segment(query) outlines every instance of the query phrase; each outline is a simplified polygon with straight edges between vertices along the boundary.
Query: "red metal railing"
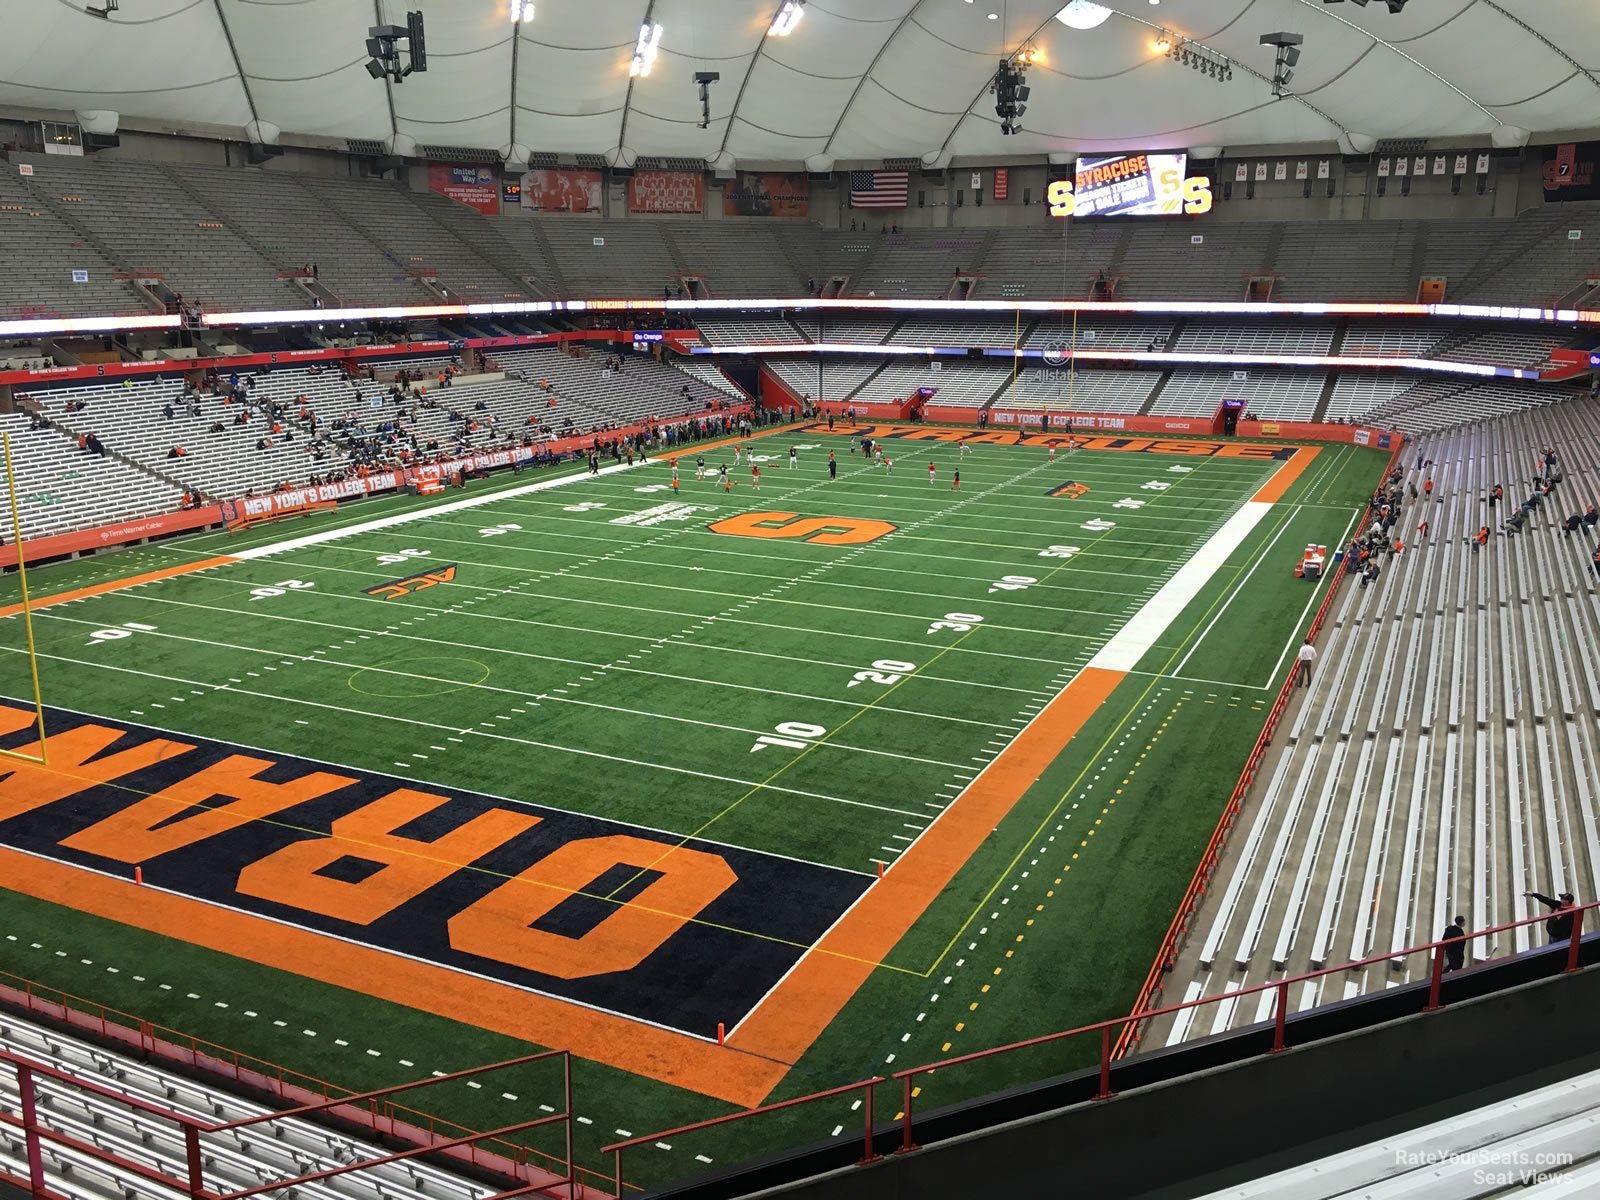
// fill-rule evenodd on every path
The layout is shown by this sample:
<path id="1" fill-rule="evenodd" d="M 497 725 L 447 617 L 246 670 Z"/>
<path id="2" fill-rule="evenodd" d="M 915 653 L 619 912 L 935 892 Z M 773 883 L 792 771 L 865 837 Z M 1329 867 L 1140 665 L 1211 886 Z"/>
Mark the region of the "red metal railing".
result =
<path id="1" fill-rule="evenodd" d="M 61 1080 L 185 1127 L 191 1177 L 184 1181 L 145 1171 L 144 1176 L 185 1194 L 219 1200 L 219 1194 L 204 1190 L 204 1176 L 194 1174 L 199 1133 L 213 1133 L 326 1111 L 374 1133 L 412 1143 L 414 1148 L 228 1196 L 237 1198 L 425 1154 L 439 1154 L 522 1181 L 525 1185 L 502 1195 L 513 1196 L 540 1190 L 563 1196 L 603 1196 L 605 1178 L 574 1163 L 571 1063 L 568 1051 L 548 1051 L 508 1061 L 359 1093 L 155 1024 L 111 1008 L 0 972 L 0 990 L 12 1004 L 151 1054 L 158 1059 L 198 1069 L 271 1094 L 293 1106 L 260 1116 L 227 1123 L 206 1123 L 66 1074 Z M 563 1110 L 483 1133 L 394 1102 L 389 1096 L 557 1058 L 562 1062 Z M 564 1125 L 564 1150 L 556 1155 L 505 1139 L 509 1134 L 559 1124 Z M 113 1153 L 40 1128 L 39 1137 L 58 1142 L 123 1170 L 135 1170 Z M 20 1061 L 39 1074 L 47 1069 L 0 1051 L 0 1062 Z M 0 1174 L 21 1187 L 33 1187 L 33 1180 L 19 1180 Z M 0 1120 L 19 1125 L 18 1119 L 0 1116 Z"/>
<path id="2" fill-rule="evenodd" d="M 874 1105 L 874 1090 L 877 1085 L 888 1081 L 882 1076 L 874 1076 L 868 1079 L 800 1097 L 642 1136 L 637 1136 L 603 1147 L 600 1153 L 614 1155 L 614 1176 L 610 1181 L 618 1198 L 624 1197 L 623 1154 L 627 1149 L 683 1135 L 813 1103 L 819 1101 L 857 1092 L 863 1095 L 863 1127 L 864 1149 L 858 1165 L 876 1161 L 879 1157 L 873 1151 Z"/>
<path id="3" fill-rule="evenodd" d="M 1113 1097 L 1112 1076 L 1117 1057 L 1113 1045 L 1122 1029 L 1151 1020 L 1271 991 L 1275 993 L 1273 1041 L 1265 1053 L 1278 1053 L 1291 1048 L 1287 1033 L 1291 987 L 1309 981 L 1385 963 L 1393 965 L 1410 956 L 1424 952 L 1431 956 L 1430 983 L 1424 1013 L 1442 1009 L 1442 985 L 1446 964 L 1446 945 L 1466 945 L 1477 939 L 1549 920 L 1550 914 L 1539 914 L 1454 938 L 1435 941 L 1212 996 L 1142 1012 L 900 1070 L 888 1078 L 901 1083 L 898 1154 L 921 1149 L 914 1136 L 916 1080 L 924 1076 L 1042 1046 L 1090 1036 L 1098 1039 L 1099 1081 L 1094 1100 Z M 623 1184 L 622 1155 L 626 1150 L 670 1137 L 728 1124 L 854 1092 L 864 1095 L 861 1164 L 876 1161 L 873 1119 L 875 1086 L 888 1080 L 876 1077 L 810 1095 L 670 1130 L 637 1136 L 603 1147 L 601 1153 L 614 1155 L 614 1178 L 610 1181 L 621 1197 Z M 1585 915 L 1600 908 L 1600 900 L 1562 910 L 1572 916 L 1563 973 L 1577 970 Z"/>
<path id="4" fill-rule="evenodd" d="M 1130 1012 L 1136 1014 L 1157 1004 L 1165 975 L 1173 968 L 1224 852 L 1229 835 L 1251 789 L 1294 689 L 1297 663 L 1292 663 L 1231 795 L 1227 801 Z M 1344 558 L 1304 636 L 1313 640 L 1320 630 L 1350 563 Z M 1115 1057 L 1124 1057 L 1138 1042 L 1138 1024 L 1127 1025 L 1116 1042 Z M 1387 487 L 1387 480 L 1405 446 L 1405 438 L 1396 433 L 1396 442 L 1384 471 L 1384 481 L 1374 493 Z"/>

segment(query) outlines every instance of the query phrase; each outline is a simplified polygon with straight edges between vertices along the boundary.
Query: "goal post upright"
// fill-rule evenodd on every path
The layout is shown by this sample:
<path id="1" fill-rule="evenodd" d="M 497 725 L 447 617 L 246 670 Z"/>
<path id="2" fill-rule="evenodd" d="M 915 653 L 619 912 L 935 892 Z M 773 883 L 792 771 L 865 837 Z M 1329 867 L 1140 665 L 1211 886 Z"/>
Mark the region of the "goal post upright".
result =
<path id="1" fill-rule="evenodd" d="M 0 432 L 0 444 L 4 453 L 7 490 L 12 526 L 12 537 L 16 552 L 22 615 L 35 712 L 39 754 L 35 756 L 11 750 L 0 750 L 0 757 L 18 759 L 48 766 L 47 742 L 36 646 L 33 629 L 18 497 L 11 442 L 9 432 Z"/>

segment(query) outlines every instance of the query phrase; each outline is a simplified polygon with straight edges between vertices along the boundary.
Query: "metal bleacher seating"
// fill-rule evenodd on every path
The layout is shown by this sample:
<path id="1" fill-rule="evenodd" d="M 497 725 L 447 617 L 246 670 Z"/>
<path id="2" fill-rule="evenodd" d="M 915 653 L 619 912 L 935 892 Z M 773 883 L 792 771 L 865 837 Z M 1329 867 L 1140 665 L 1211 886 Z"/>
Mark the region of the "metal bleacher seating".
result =
<path id="1" fill-rule="evenodd" d="M 1012 377 L 1012 365 L 1008 362 L 981 363 L 951 362 L 937 364 L 915 360 L 890 362 L 849 398 L 865 402 L 890 402 L 910 397 L 923 387 L 938 389 L 930 402 L 930 407 L 947 406 L 983 407 Z"/>
<path id="2" fill-rule="evenodd" d="M 847 399 L 884 365 L 882 360 L 844 357 L 833 355 L 816 355 L 803 357 L 785 357 L 768 360 L 767 367 L 798 396 L 808 396 L 815 401 L 841 401 Z"/>
<path id="3" fill-rule="evenodd" d="M 644 220 L 606 220 L 579 216 L 546 217 L 538 222 L 550 248 L 553 264 L 573 295 L 592 297 L 660 297 L 662 288 L 677 279 L 680 271 L 662 234 L 659 222 Z"/>
<path id="4" fill-rule="evenodd" d="M 1477 334 L 1458 344 L 1446 342 L 1439 356 L 1468 362 L 1486 362 L 1501 365 L 1539 368 L 1549 365 L 1551 352 L 1571 340 L 1575 334 L 1559 330 L 1537 328 L 1533 329 L 1493 329 Z"/>
<path id="5" fill-rule="evenodd" d="M 1383 408 L 1413 386 L 1417 380 L 1412 376 L 1396 372 L 1347 371 L 1338 374 L 1326 409 L 1323 416 L 1325 420 L 1337 422 L 1364 418 L 1367 414 Z"/>
<path id="6" fill-rule="evenodd" d="M 1198 1200 L 1412 1200 L 1481 1200 L 1515 1194 L 1543 1200 L 1594 1195 L 1600 1191 L 1600 1072 L 1589 1072 L 1342 1152 L 1205 1195 Z"/>
<path id="7" fill-rule="evenodd" d="M 1170 320 L 1142 320 L 1124 321 L 1096 316 L 1093 320 L 1043 319 L 1024 337 L 1023 344 L 1025 348 L 1068 347 L 1076 346 L 1086 350 L 1147 350 L 1152 344 L 1167 346 L 1175 326 Z"/>
<path id="8" fill-rule="evenodd" d="M 1242 370 L 1175 370 L 1149 410 L 1154 415 L 1209 415 L 1215 412 L 1224 399 L 1243 399 L 1247 410 L 1266 420 L 1312 420 L 1326 379 L 1325 372 L 1261 369 Z"/>
<path id="9" fill-rule="evenodd" d="M 405 265 L 396 256 L 349 226 L 318 196 L 302 186 L 297 177 L 260 168 L 231 168 L 170 164 L 164 168 L 173 179 L 206 201 L 217 215 L 259 245 L 282 266 L 293 271 L 316 263 L 319 280 L 343 305 L 429 303 L 431 298 L 407 275 Z"/>
<path id="10" fill-rule="evenodd" d="M 674 362 L 674 368 L 730 399 L 741 402 L 748 400 L 748 395 L 713 363 L 681 358 Z"/>
<path id="11" fill-rule="evenodd" d="M 995 408 L 1038 409 L 1065 412 L 1083 411 L 1133 414 L 1142 412 L 1162 377 L 1160 371 L 1142 371 L 1089 369 L 1073 371 L 1057 368 L 1023 372 L 1016 387 L 1007 390 L 996 402 Z"/>
<path id="12" fill-rule="evenodd" d="M 126 283 L 115 278 L 118 268 L 85 242 L 83 238 L 39 200 L 12 171 L 0 170 L 0 260 L 6 264 L 0 275 L 0 312 L 8 319 L 38 318 L 53 315 L 89 315 L 146 311 L 146 307 Z M 71 277 L 74 269 L 87 271 L 87 282 L 75 283 Z"/>
<path id="13" fill-rule="evenodd" d="M 1336 330 L 1332 326 L 1295 323 L 1276 324 L 1262 323 L 1236 324 L 1190 322 L 1179 334 L 1174 349 L 1182 352 L 1254 354 L 1327 354 Z"/>
<path id="14" fill-rule="evenodd" d="M 138 1059 L 97 1047 L 12 1015 L 0 1016 L 0 1043 L 7 1051 L 148 1104 L 216 1125 L 261 1116 L 272 1110 Z M 206 1183 L 218 1192 L 242 1190 L 383 1156 L 381 1147 L 301 1119 L 289 1118 L 200 1136 Z M 181 1125 L 54 1078 L 34 1075 L 38 1120 L 49 1130 L 181 1181 L 187 1178 L 186 1148 Z M 300 1184 L 280 1193 L 308 1200 L 394 1200 L 401 1196 L 429 1196 L 442 1200 L 478 1200 L 496 1189 L 413 1158 Z M 180 1187 L 169 1189 L 73 1146 L 42 1139 L 41 1158 L 50 1194 L 82 1200 L 151 1200 L 188 1194 Z M 21 1131 L 9 1124 L 0 1139 L 0 1160 L 11 1177 L 28 1179 L 29 1167 Z M 16 1119 L 22 1110 L 14 1071 L 0 1068 L 0 1108 Z"/>
<path id="15" fill-rule="evenodd" d="M 701 277 L 712 295 L 748 298 L 802 295 L 806 281 L 798 276 L 777 234 L 765 225 L 709 224 L 694 222 L 662 223 L 663 234 L 688 272 Z"/>
<path id="16" fill-rule="evenodd" d="M 768 344 L 793 344 L 808 340 L 796 325 L 780 317 L 748 316 L 744 317 L 709 317 L 697 321 L 697 327 L 706 342 L 713 345 Z"/>
<path id="17" fill-rule="evenodd" d="M 1405 277 L 1415 228 L 1410 222 L 1383 220 L 1356 222 L 1286 222 L 1272 272 L 1278 276 L 1271 298 L 1286 301 L 1369 299 L 1382 300 L 1414 300 L 1417 281 Z"/>
<path id="18" fill-rule="evenodd" d="M 925 298 L 942 297 L 948 292 L 958 272 L 965 274 L 977 270 L 982 262 L 990 231 L 985 229 L 967 230 L 924 230 L 879 236 L 881 243 L 859 279 L 852 280 L 852 293 L 859 296 L 874 292 L 878 298 Z"/>
<path id="19" fill-rule="evenodd" d="M 9 435 L 24 537 L 39 537 L 176 509 L 182 497 L 182 487 L 135 468 L 119 457 L 93 455 L 78 448 L 75 437 L 57 429 L 30 429 L 28 417 L 22 413 L 0 414 L 0 429 Z M 14 540 L 9 503 L 0 507 L 0 536 L 8 543 Z"/>
<path id="20" fill-rule="evenodd" d="M 1365 323 L 1352 321 L 1346 327 L 1339 353 L 1354 356 L 1428 356 L 1448 335 L 1448 329 L 1432 324 Z"/>
<path id="21" fill-rule="evenodd" d="M 571 354 L 552 349 L 498 351 L 492 358 L 497 369 L 518 372 L 530 385 L 546 379 L 563 405 L 573 400 L 601 418 L 593 424 L 625 424 L 647 417 L 663 419 L 700 413 L 713 401 L 726 402 L 726 395 L 695 378 L 644 355 L 622 355 L 622 370 L 608 373 L 603 368 L 603 354 Z M 586 420 L 580 419 L 575 423 L 583 427 Z"/>
<path id="22" fill-rule="evenodd" d="M 170 288 L 211 310 L 311 308 L 310 298 L 280 277 L 280 266 L 265 257 L 213 210 L 154 164 L 51 156 L 36 165 L 28 187 L 59 205 L 130 269 L 154 273 Z"/>
<path id="23" fill-rule="evenodd" d="M 432 274 L 456 301 L 477 302 L 531 298 L 523 285 L 440 224 L 409 190 L 396 184 L 318 176 L 298 176 L 302 183 L 349 225 L 389 251 L 403 272 L 414 275 Z"/>
<path id="24" fill-rule="evenodd" d="M 1088 280 L 1111 263 L 1121 232 L 1113 226 L 1060 222 L 1060 228 L 1043 235 L 1032 229 L 997 229 L 981 267 L 984 275 L 977 294 L 985 299 L 1028 299 L 1080 297 L 1086 294 Z"/>
<path id="25" fill-rule="evenodd" d="M 1015 321 L 998 321 L 981 317 L 964 320 L 947 318 L 924 318 L 912 317 L 901 323 L 888 340 L 890 344 L 924 346 L 957 347 L 986 347 L 1011 348 L 1018 343 L 1019 335 L 1030 327 L 1031 320 L 1021 321 L 1020 328 Z"/>
<path id="26" fill-rule="evenodd" d="M 1434 493 L 1405 503 L 1395 529 L 1406 545 L 1369 587 L 1345 580 L 1325 623 L 1311 688 L 1296 689 L 1273 747 L 1173 974 L 1189 1000 L 1374 955 L 1386 961 L 1302 984 L 1291 998 L 1296 1010 L 1427 975 L 1430 956 L 1388 954 L 1435 938 L 1455 914 L 1466 916 L 1468 932 L 1539 914 L 1523 891 L 1600 893 L 1600 611 L 1589 561 L 1594 533 L 1566 536 L 1562 520 L 1600 498 L 1600 410 L 1582 400 L 1446 428 L 1405 447 L 1405 484 L 1434 479 Z M 1480 553 L 1469 541 L 1481 524 L 1497 529 L 1524 495 L 1546 446 L 1557 448 L 1565 478 L 1520 534 L 1496 533 Z M 1274 1000 L 1271 988 L 1257 1004 L 1159 1022 L 1151 1035 L 1167 1043 L 1260 1021 Z M 1542 929 L 1521 928 L 1468 943 L 1468 963 L 1527 949 L 1542 942 Z M 1486 497 L 1495 483 L 1505 485 L 1507 505 L 1491 509 Z"/>
<path id="27" fill-rule="evenodd" d="M 1147 299 L 1157 297 L 1242 299 L 1247 278 L 1263 273 L 1273 227 L 1257 223 L 1210 224 L 1203 229 L 1182 221 L 1151 228 L 1135 228 L 1115 268 L 1122 277 L 1117 293 L 1128 298 Z"/>

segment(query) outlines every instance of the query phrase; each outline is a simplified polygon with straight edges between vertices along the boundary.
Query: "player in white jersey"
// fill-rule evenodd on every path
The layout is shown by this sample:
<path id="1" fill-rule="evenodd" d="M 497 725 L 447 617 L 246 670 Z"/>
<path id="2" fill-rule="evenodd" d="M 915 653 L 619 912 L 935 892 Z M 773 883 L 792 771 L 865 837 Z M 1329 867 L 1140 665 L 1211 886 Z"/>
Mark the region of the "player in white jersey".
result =
<path id="1" fill-rule="evenodd" d="M 798 451 L 796 446 L 790 445 L 788 454 L 789 467 L 792 469 L 798 467 Z"/>

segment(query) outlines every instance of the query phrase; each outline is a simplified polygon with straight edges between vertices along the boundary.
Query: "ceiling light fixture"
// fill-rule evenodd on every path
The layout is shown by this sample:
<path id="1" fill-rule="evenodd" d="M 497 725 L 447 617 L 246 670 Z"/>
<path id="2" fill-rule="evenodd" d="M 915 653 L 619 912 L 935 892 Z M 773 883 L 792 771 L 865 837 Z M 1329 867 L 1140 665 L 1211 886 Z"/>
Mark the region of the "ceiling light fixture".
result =
<path id="1" fill-rule="evenodd" d="M 1070 28 L 1078 30 L 1090 30 L 1104 23 L 1111 16 L 1112 10 L 1091 0 L 1069 0 L 1069 2 L 1055 14 L 1055 19 Z"/>
<path id="2" fill-rule="evenodd" d="M 535 7 L 533 0 L 510 0 L 509 9 L 511 23 L 528 23 L 534 19 Z"/>
<path id="3" fill-rule="evenodd" d="M 804 0 L 784 0 L 783 4 L 775 16 L 766 36 L 787 37 L 799 25 L 804 13 Z"/>
<path id="4" fill-rule="evenodd" d="M 656 59 L 663 30 L 662 24 L 647 22 L 641 25 L 629 71 L 630 77 L 642 77 L 650 74 Z"/>

